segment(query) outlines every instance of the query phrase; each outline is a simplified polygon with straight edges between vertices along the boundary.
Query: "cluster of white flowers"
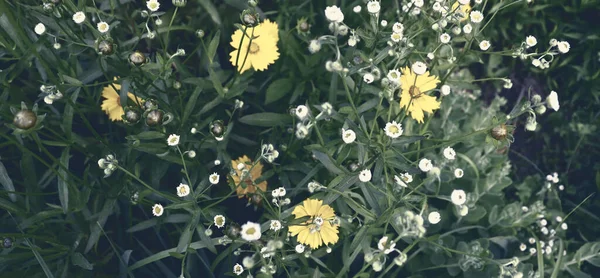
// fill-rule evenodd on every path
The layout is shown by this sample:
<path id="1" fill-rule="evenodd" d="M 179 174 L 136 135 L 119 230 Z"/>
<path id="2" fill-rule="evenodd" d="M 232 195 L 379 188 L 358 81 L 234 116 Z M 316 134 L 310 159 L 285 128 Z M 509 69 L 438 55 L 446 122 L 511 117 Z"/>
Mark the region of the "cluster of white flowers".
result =
<path id="1" fill-rule="evenodd" d="M 314 193 L 316 191 L 320 190 L 325 187 L 319 183 L 315 181 L 310 181 L 307 186 L 310 193 Z"/>
<path id="2" fill-rule="evenodd" d="M 285 197 L 287 193 L 286 189 L 284 187 L 280 187 L 273 190 L 272 191 L 272 195 L 273 197 L 272 202 L 276 207 L 282 206 L 289 205 L 291 202 L 290 198 L 286 198 L 282 199 L 281 198 Z"/>
<path id="3" fill-rule="evenodd" d="M 413 176 L 408 173 L 404 173 L 399 176 L 395 175 L 394 178 L 396 184 L 404 188 L 408 187 L 408 184 L 413 181 Z"/>
<path id="4" fill-rule="evenodd" d="M 400 228 L 397 230 L 402 231 L 399 237 L 421 237 L 425 235 L 426 230 L 424 226 L 424 221 L 421 215 L 413 213 L 412 211 L 405 211 L 405 212 L 397 216 L 395 220 L 395 224 Z"/>
<path id="5" fill-rule="evenodd" d="M 104 170 L 105 178 L 109 176 L 117 169 L 118 161 L 111 153 L 104 158 L 102 158 L 98 160 L 98 164 L 99 168 Z"/>
<path id="6" fill-rule="evenodd" d="M 39 89 L 43 92 L 39 95 L 44 97 L 44 99 L 43 99 L 45 103 L 51 105 L 54 101 L 62 99 L 63 95 L 56 87 L 57 86 L 50 85 L 52 86 L 41 85 Z"/>
<path id="7" fill-rule="evenodd" d="M 274 147 L 272 144 L 263 144 L 261 148 L 261 157 L 265 159 L 267 162 L 272 163 L 273 163 L 273 161 L 279 157 L 279 153 Z"/>

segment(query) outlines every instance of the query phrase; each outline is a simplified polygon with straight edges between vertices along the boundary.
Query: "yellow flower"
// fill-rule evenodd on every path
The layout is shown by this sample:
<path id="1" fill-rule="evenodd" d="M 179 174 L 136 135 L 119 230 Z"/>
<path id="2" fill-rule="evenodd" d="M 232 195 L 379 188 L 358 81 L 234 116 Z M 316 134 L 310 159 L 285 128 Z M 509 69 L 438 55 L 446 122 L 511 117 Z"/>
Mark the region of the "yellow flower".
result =
<path id="1" fill-rule="evenodd" d="M 436 101 L 436 97 L 426 95 L 425 92 L 435 89 L 440 81 L 436 76 L 430 75 L 429 71 L 428 71 L 421 75 L 417 75 L 408 67 L 402 68 L 401 85 L 400 107 L 407 109 L 411 117 L 421 123 L 423 123 L 424 114 L 423 111 L 430 113 L 440 108 L 440 102 Z"/>
<path id="2" fill-rule="evenodd" d="M 101 107 L 104 112 L 108 115 L 110 120 L 115 121 L 122 121 L 122 117 L 124 114 L 124 110 L 120 102 L 120 94 L 115 90 L 120 90 L 122 85 L 114 83 L 114 84 L 104 87 L 101 95 L 105 98 L 102 103 Z M 141 104 L 143 100 L 128 92 L 128 97 L 137 104 Z"/>
<path id="3" fill-rule="evenodd" d="M 232 36 L 232 40 L 230 45 L 236 49 L 230 53 L 230 60 L 232 65 L 236 66 L 239 72 L 242 73 L 248 69 L 253 68 L 258 71 L 266 70 L 270 64 L 272 64 L 279 58 L 279 54 L 277 45 L 278 39 L 278 25 L 266 19 L 264 22 L 253 28 L 247 28 L 245 36 L 243 31 L 239 29 L 234 32 Z M 240 42 L 242 43 L 240 48 Z"/>
<path id="4" fill-rule="evenodd" d="M 336 243 L 339 239 L 338 234 L 338 224 L 332 224 L 335 218 L 335 211 L 328 205 L 323 205 L 323 200 L 311 199 L 306 199 L 302 205 L 297 205 L 292 212 L 296 220 L 305 217 L 309 217 L 309 219 L 300 225 L 293 225 L 288 228 L 292 236 L 298 236 L 297 241 L 303 244 L 308 245 L 313 249 L 317 249 L 323 244 L 327 245 Z"/>
<path id="5" fill-rule="evenodd" d="M 252 161 L 245 155 L 236 160 L 232 160 L 232 168 L 236 174 L 231 175 L 232 180 L 236 186 L 236 192 L 239 199 L 250 194 L 255 193 L 258 187 L 262 192 L 266 192 L 267 188 L 267 182 L 263 181 L 257 184 L 255 183 L 256 179 L 260 178 L 262 174 L 262 170 L 263 166 L 259 160 L 252 168 Z M 246 186 L 244 189 L 241 184 L 242 178 Z"/>
<path id="6" fill-rule="evenodd" d="M 463 16 L 460 20 L 461 22 L 466 20 L 469 18 L 469 14 L 472 8 L 471 7 L 469 4 L 463 5 L 462 4 L 461 6 L 457 0 L 452 6 L 451 12 L 452 11 L 453 11 L 458 14 L 459 13 L 463 15 Z M 460 5 L 460 9 L 459 6 L 459 4 Z"/>

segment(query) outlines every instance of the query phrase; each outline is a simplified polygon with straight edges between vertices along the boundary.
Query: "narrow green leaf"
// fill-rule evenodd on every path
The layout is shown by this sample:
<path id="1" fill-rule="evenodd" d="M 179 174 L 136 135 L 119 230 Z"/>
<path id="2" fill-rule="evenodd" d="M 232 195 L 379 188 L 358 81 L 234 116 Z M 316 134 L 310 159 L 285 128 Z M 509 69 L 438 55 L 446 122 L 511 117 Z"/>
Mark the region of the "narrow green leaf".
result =
<path id="1" fill-rule="evenodd" d="M 164 250 L 146 258 L 139 261 L 129 267 L 130 272 L 131 271 L 144 266 L 150 263 L 166 258 L 170 256 L 170 253 L 176 253 L 176 248 L 172 248 L 170 249 Z M 190 248 L 195 250 L 199 249 L 206 248 L 206 246 L 203 242 L 199 241 L 190 244 L 189 247 Z M 211 240 L 213 244 L 217 244 L 219 239 L 215 238 Z"/>
<path id="2" fill-rule="evenodd" d="M 212 1 L 208 0 L 201 0 L 199 1 L 202 6 L 211 17 L 212 21 L 218 26 L 221 25 L 221 20 L 218 12 Z"/>
<path id="3" fill-rule="evenodd" d="M 11 179 L 8 175 L 8 173 L 3 163 L 0 160 L 0 182 L 3 186 L 6 191 L 14 192 L 15 188 L 13 183 Z M 12 193 L 7 194 L 11 200 L 11 201 L 16 202 L 16 195 Z"/>
<path id="4" fill-rule="evenodd" d="M 72 124 L 74 111 L 74 107 L 72 105 L 68 104 L 65 107 L 63 117 L 63 123 L 62 127 L 66 137 L 70 139 L 71 139 L 72 129 Z M 77 88 L 73 93 L 71 96 L 71 104 L 76 105 L 79 92 L 80 92 L 80 88 Z"/>
<path id="5" fill-rule="evenodd" d="M 344 172 L 340 167 L 339 165 L 336 165 L 334 160 L 327 154 L 323 152 L 316 150 L 312 150 L 312 152 L 316 159 L 320 161 L 327 169 L 328 170 L 332 173 L 336 175 L 340 175 L 345 173 Z"/>
<path id="6" fill-rule="evenodd" d="M 133 226 L 126 230 L 126 232 L 131 233 L 147 229 L 152 227 L 158 224 L 158 218 L 152 218 L 147 220 L 146 220 L 139 223 Z M 189 222 L 191 218 L 189 214 L 169 214 L 164 221 L 166 223 L 184 223 Z"/>
<path id="7" fill-rule="evenodd" d="M 195 211 L 192 219 L 188 224 L 180 236 L 176 251 L 178 253 L 182 253 L 187 249 L 192 237 L 196 227 L 198 224 L 200 217 L 200 211 Z"/>
<path id="8" fill-rule="evenodd" d="M 82 86 L 84 84 L 79 80 L 77 79 L 64 74 L 62 74 L 62 77 L 64 81 L 70 84 L 78 86 Z"/>
<path id="9" fill-rule="evenodd" d="M 135 139 L 144 140 L 149 140 L 163 138 L 165 137 L 165 134 L 162 133 L 157 131 L 145 131 L 135 135 L 130 135 L 126 137 L 126 139 L 131 140 L 137 140 Z"/>
<path id="10" fill-rule="evenodd" d="M 201 115 L 209 111 L 213 108 L 220 104 L 223 100 L 224 99 L 220 96 L 217 96 L 211 101 L 203 106 L 199 113 Z"/>
<path id="11" fill-rule="evenodd" d="M 210 43 L 208 47 L 207 52 L 208 58 L 210 62 L 211 65 L 212 63 L 217 50 L 220 40 L 220 30 L 217 30 Z"/>
<path id="12" fill-rule="evenodd" d="M 81 253 L 77 252 L 71 256 L 71 258 L 73 265 L 78 266 L 84 269 L 89 270 L 93 270 L 93 266 Z"/>
<path id="13" fill-rule="evenodd" d="M 266 91 L 265 105 L 271 103 L 280 99 L 286 95 L 292 90 L 293 86 L 293 80 L 289 78 L 283 78 L 273 81 L 269 86 Z"/>
<path id="14" fill-rule="evenodd" d="M 268 112 L 258 113 L 244 116 L 238 120 L 245 124 L 255 126 L 266 127 L 270 127 L 283 125 L 290 124 L 292 120 L 291 116 L 287 114 L 282 114 Z"/>
<path id="15" fill-rule="evenodd" d="M 51 271 L 47 265 L 45 261 L 37 249 L 41 249 L 40 248 L 32 244 L 29 240 L 30 239 L 25 238 L 26 242 L 26 244 L 30 247 L 32 252 L 33 252 L 36 259 L 40 265 L 47 278 L 54 278 L 54 277 Z"/>
<path id="16" fill-rule="evenodd" d="M 187 120 L 192 112 L 196 105 L 197 100 L 202 90 L 200 87 L 196 87 L 196 88 L 190 97 L 187 101 L 183 114 L 181 122 L 183 123 L 187 123 Z"/>
<path id="17" fill-rule="evenodd" d="M 99 239 L 101 231 L 101 227 L 103 227 L 106 222 L 108 217 L 113 211 L 113 207 L 116 201 L 117 200 L 111 199 L 107 199 L 103 207 L 98 216 L 98 221 L 91 221 L 90 226 L 90 231 L 91 231 L 84 253 L 89 252 Z"/>
<path id="18" fill-rule="evenodd" d="M 67 171 L 69 168 L 69 158 L 70 147 L 66 147 L 63 151 L 59 162 L 65 167 L 59 167 L 58 172 L 59 174 L 57 183 L 58 187 L 59 198 L 63 211 L 66 215 L 69 207 L 69 196 L 68 179 L 69 177 Z"/>
<path id="19" fill-rule="evenodd" d="M 209 77 L 215 89 L 219 95 L 221 97 L 225 97 L 225 93 L 221 82 L 217 74 L 211 66 L 208 67 Z"/>

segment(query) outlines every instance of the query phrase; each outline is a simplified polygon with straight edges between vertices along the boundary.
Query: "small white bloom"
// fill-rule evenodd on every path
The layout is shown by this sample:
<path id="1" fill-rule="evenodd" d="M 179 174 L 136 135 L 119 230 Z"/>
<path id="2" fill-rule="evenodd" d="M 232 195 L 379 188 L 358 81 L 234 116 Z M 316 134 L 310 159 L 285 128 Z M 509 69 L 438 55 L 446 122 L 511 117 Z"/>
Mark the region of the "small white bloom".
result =
<path id="1" fill-rule="evenodd" d="M 85 12 L 79 11 L 74 14 L 73 13 L 72 19 L 75 23 L 80 24 L 84 22 L 86 18 Z"/>
<path id="2" fill-rule="evenodd" d="M 271 230 L 276 231 L 280 230 L 282 226 L 280 221 L 276 220 L 271 220 L 270 227 Z"/>
<path id="3" fill-rule="evenodd" d="M 380 9 L 381 9 L 379 1 L 369 1 L 367 4 L 367 8 L 368 12 L 372 14 L 376 14 L 379 13 Z"/>
<path id="4" fill-rule="evenodd" d="M 470 4 L 470 0 L 458 0 L 459 4 L 464 5 L 468 5 Z"/>
<path id="5" fill-rule="evenodd" d="M 356 37 L 354 36 L 350 36 L 348 39 L 348 45 L 352 47 L 354 47 L 357 43 L 358 42 Z"/>
<path id="6" fill-rule="evenodd" d="M 402 135 L 403 132 L 402 125 L 396 122 L 396 121 L 386 123 L 384 130 L 386 135 L 391 138 L 394 139 L 395 139 Z"/>
<path id="7" fill-rule="evenodd" d="M 427 71 L 427 67 L 425 63 L 418 61 L 414 63 L 413 62 L 411 69 L 412 67 L 412 71 L 416 74 L 419 75 L 423 74 Z"/>
<path id="8" fill-rule="evenodd" d="M 467 24 L 463 26 L 463 31 L 465 34 L 469 34 L 471 33 L 473 29 L 471 24 Z"/>
<path id="9" fill-rule="evenodd" d="M 314 39 L 310 41 L 308 48 L 310 53 L 313 54 L 321 50 L 321 44 L 319 40 Z"/>
<path id="10" fill-rule="evenodd" d="M 160 204 L 155 204 L 152 208 L 152 212 L 154 216 L 158 217 L 162 215 L 164 211 L 164 209 L 162 205 Z"/>
<path id="11" fill-rule="evenodd" d="M 379 272 L 383 269 L 383 265 L 381 261 L 377 260 L 378 261 L 374 261 L 371 266 L 372 266 L 374 272 Z"/>
<path id="12" fill-rule="evenodd" d="M 219 183 L 220 175 L 219 175 L 215 172 L 209 176 L 209 180 L 211 184 L 215 185 Z"/>
<path id="13" fill-rule="evenodd" d="M 547 235 L 549 231 L 547 227 L 543 227 L 539 230 L 545 235 Z"/>
<path id="14" fill-rule="evenodd" d="M 483 14 L 479 11 L 475 10 L 477 11 L 472 11 L 470 14 L 470 18 L 473 23 L 480 23 L 484 18 Z"/>
<path id="15" fill-rule="evenodd" d="M 104 33 L 108 32 L 110 27 L 109 24 L 103 21 L 97 24 L 97 28 L 100 33 Z"/>
<path id="16" fill-rule="evenodd" d="M 547 224 L 547 220 L 545 219 L 541 219 L 539 223 L 541 226 L 546 226 Z"/>
<path id="17" fill-rule="evenodd" d="M 218 228 L 223 228 L 226 222 L 226 220 L 224 216 L 222 215 L 216 215 L 213 219 L 214 225 Z"/>
<path id="18" fill-rule="evenodd" d="M 243 266 L 249 269 L 253 267 L 255 264 L 255 262 L 252 256 L 248 256 L 244 258 L 242 262 Z"/>
<path id="19" fill-rule="evenodd" d="M 413 177 L 408 173 L 404 173 L 399 176 L 395 175 L 394 177 L 395 183 L 402 187 L 407 187 L 409 183 L 413 181 Z"/>
<path id="20" fill-rule="evenodd" d="M 397 22 L 393 25 L 392 29 L 394 33 L 403 33 L 404 27 L 402 23 Z"/>
<path id="21" fill-rule="evenodd" d="M 388 24 L 388 22 L 386 20 L 382 20 L 380 24 L 381 24 L 382 27 L 386 27 Z"/>
<path id="22" fill-rule="evenodd" d="M 528 241 L 530 244 L 534 244 L 536 242 L 535 238 L 532 237 L 528 239 Z"/>
<path id="23" fill-rule="evenodd" d="M 538 59 L 533 59 L 532 61 L 532 65 L 536 67 L 540 67 L 541 65 L 541 61 Z"/>
<path id="24" fill-rule="evenodd" d="M 221 164 L 221 161 L 217 159 L 217 160 L 214 161 L 214 165 L 218 166 L 219 165 Z"/>
<path id="25" fill-rule="evenodd" d="M 368 84 L 372 83 L 373 82 L 375 78 L 373 74 L 371 73 L 367 73 L 363 75 L 363 81 Z"/>
<path id="26" fill-rule="evenodd" d="M 279 191 L 277 189 L 273 189 L 275 190 L 272 190 L 272 196 L 275 197 L 279 197 Z"/>
<path id="27" fill-rule="evenodd" d="M 566 41 L 561 41 L 557 43 L 557 45 L 559 52 L 564 53 L 562 54 L 569 52 L 570 48 L 570 44 Z"/>
<path id="28" fill-rule="evenodd" d="M 485 51 L 489 49 L 491 45 L 489 41 L 488 40 L 484 40 L 479 43 L 480 50 Z"/>
<path id="29" fill-rule="evenodd" d="M 450 94 L 451 93 L 451 89 L 449 85 L 443 85 L 441 88 L 441 94 L 445 96 Z"/>
<path id="30" fill-rule="evenodd" d="M 562 222 L 563 220 L 564 219 L 560 216 L 556 216 L 555 220 L 558 222 Z"/>
<path id="31" fill-rule="evenodd" d="M 280 197 L 284 197 L 286 194 L 286 189 L 284 187 L 280 187 L 276 189 L 278 192 L 278 196 Z"/>
<path id="32" fill-rule="evenodd" d="M 451 38 L 449 34 L 445 33 L 444 32 L 441 36 L 440 34 L 439 40 L 440 38 L 441 43 L 446 44 L 450 42 Z"/>
<path id="33" fill-rule="evenodd" d="M 325 15 L 327 19 L 331 22 L 341 23 L 344 19 L 344 15 L 341 10 L 340 8 L 335 5 L 331 6 L 326 7 L 325 11 Z"/>
<path id="34" fill-rule="evenodd" d="M 390 38 L 392 41 L 397 43 L 397 42 L 401 41 L 403 37 L 402 33 L 392 33 L 390 36 Z"/>
<path id="35" fill-rule="evenodd" d="M 253 241 L 257 240 L 261 238 L 261 229 L 260 224 L 248 221 L 247 223 L 242 225 L 241 230 L 241 236 L 244 240 L 249 241 Z"/>
<path id="36" fill-rule="evenodd" d="M 560 229 L 567 230 L 568 228 L 568 227 L 567 223 L 562 223 L 560 227 L 562 228 Z"/>
<path id="37" fill-rule="evenodd" d="M 358 5 L 353 8 L 353 12 L 358 13 L 360 13 L 362 9 L 363 8 L 359 5 Z"/>
<path id="38" fill-rule="evenodd" d="M 296 117 L 300 120 L 304 120 L 308 117 L 309 113 L 309 110 L 307 106 L 303 105 L 300 105 L 296 107 L 295 112 Z"/>
<path id="39" fill-rule="evenodd" d="M 519 247 L 519 248 L 521 251 L 525 251 L 527 248 L 527 246 L 523 243 L 521 243 Z"/>
<path id="40" fill-rule="evenodd" d="M 342 140 L 347 144 L 353 143 L 356 139 L 356 135 L 354 131 L 350 129 L 346 130 L 342 129 Z"/>
<path id="41" fill-rule="evenodd" d="M 436 224 L 440 222 L 441 220 L 441 216 L 439 212 L 435 211 L 434 211 L 430 213 L 429 213 L 428 217 L 428 221 L 432 224 Z"/>
<path id="42" fill-rule="evenodd" d="M 370 169 L 365 169 L 361 171 L 359 175 L 359 180 L 362 182 L 368 182 L 370 181 L 372 177 L 372 173 L 371 173 Z"/>
<path id="43" fill-rule="evenodd" d="M 392 240 L 391 242 L 387 236 L 383 236 L 379 241 L 378 244 L 378 248 L 379 250 L 384 252 L 384 254 L 387 254 L 391 253 L 394 249 L 396 245 Z"/>
<path id="44" fill-rule="evenodd" d="M 45 33 L 46 29 L 45 25 L 43 23 L 39 23 L 35 26 L 34 30 L 36 34 L 41 35 Z"/>
<path id="45" fill-rule="evenodd" d="M 180 136 L 175 134 L 172 134 L 168 137 L 167 142 L 169 146 L 176 146 L 178 145 L 180 140 Z"/>
<path id="46" fill-rule="evenodd" d="M 464 174 L 464 171 L 460 168 L 458 168 L 454 170 L 454 174 L 456 178 L 462 178 Z"/>
<path id="47" fill-rule="evenodd" d="M 427 54 L 427 58 L 431 60 L 433 60 L 435 57 L 434 53 L 430 52 Z"/>
<path id="48" fill-rule="evenodd" d="M 387 77 L 389 80 L 398 85 L 400 84 L 400 80 L 401 74 L 399 70 L 395 69 L 388 71 Z"/>
<path id="49" fill-rule="evenodd" d="M 464 190 L 453 190 L 450 197 L 453 204 L 460 206 L 466 203 L 466 194 Z"/>
<path id="50" fill-rule="evenodd" d="M 181 183 L 180 184 L 176 189 L 178 197 L 184 197 L 190 194 L 190 188 L 187 184 Z"/>
<path id="51" fill-rule="evenodd" d="M 297 244 L 295 247 L 295 251 L 300 254 L 304 252 L 305 250 L 305 246 L 302 244 Z"/>
<path id="52" fill-rule="evenodd" d="M 527 46 L 528 47 L 532 47 L 536 45 L 537 43 L 537 39 L 533 36 L 529 35 L 531 36 L 527 36 L 525 42 Z"/>
<path id="53" fill-rule="evenodd" d="M 560 106 L 557 93 L 555 91 L 551 91 L 550 95 L 547 97 L 546 102 L 548 107 L 556 111 L 558 111 L 560 107 Z"/>
<path id="54" fill-rule="evenodd" d="M 561 192 L 562 191 L 564 190 L 564 185 L 559 185 L 558 188 Z"/>
<path id="55" fill-rule="evenodd" d="M 446 159 L 450 160 L 454 160 L 456 155 L 456 154 L 455 150 L 451 147 L 447 147 L 443 150 L 443 154 Z"/>
<path id="56" fill-rule="evenodd" d="M 509 78 L 505 79 L 504 78 L 504 82 L 503 87 L 507 89 L 508 89 L 512 88 L 513 84 L 511 80 L 512 79 L 507 79 Z"/>
<path id="57" fill-rule="evenodd" d="M 421 171 L 426 172 L 430 171 L 433 167 L 431 160 L 424 158 L 420 160 L 419 165 L 418 165 Z"/>
<path id="58" fill-rule="evenodd" d="M 154 12 L 158 10 L 160 6 L 160 3 L 156 0 L 150 0 L 146 2 L 146 5 L 149 11 Z"/>
<path id="59" fill-rule="evenodd" d="M 463 206 L 459 206 L 459 215 L 462 216 L 466 216 L 468 214 L 469 210 L 468 206 L 464 205 Z"/>
<path id="60" fill-rule="evenodd" d="M 238 263 L 235 266 L 234 264 L 233 270 L 234 274 L 236 274 L 238 276 L 242 274 L 244 270 L 243 266 Z"/>
<path id="61" fill-rule="evenodd" d="M 309 131 L 307 126 L 300 123 L 297 125 L 297 129 L 295 134 L 298 139 L 303 139 L 307 136 Z"/>

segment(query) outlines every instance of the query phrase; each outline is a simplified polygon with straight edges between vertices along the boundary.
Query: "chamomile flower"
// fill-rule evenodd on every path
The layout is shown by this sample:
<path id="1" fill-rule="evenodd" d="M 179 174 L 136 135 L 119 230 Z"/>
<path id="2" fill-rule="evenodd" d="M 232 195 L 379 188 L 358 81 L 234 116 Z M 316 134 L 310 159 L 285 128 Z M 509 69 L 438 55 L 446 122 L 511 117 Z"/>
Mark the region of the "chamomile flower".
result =
<path id="1" fill-rule="evenodd" d="M 395 183 L 402 187 L 407 187 L 409 183 L 413 181 L 413 176 L 408 173 L 404 173 L 399 176 L 395 175 L 394 177 Z"/>
<path id="2" fill-rule="evenodd" d="M 325 11 L 325 15 L 328 21 L 329 20 L 331 22 L 339 23 L 343 22 L 344 18 L 344 15 L 340 8 L 335 5 L 331 6 L 326 7 Z"/>
<path id="3" fill-rule="evenodd" d="M 146 2 L 147 9 L 151 11 L 152 12 L 154 12 L 158 10 L 160 6 L 160 3 L 156 0 L 150 0 Z"/>
<path id="4" fill-rule="evenodd" d="M 447 147 L 443 150 L 443 154 L 446 159 L 450 160 L 454 160 L 456 155 L 456 154 L 455 150 L 451 147 Z"/>
<path id="5" fill-rule="evenodd" d="M 476 23 L 481 23 L 484 18 L 483 14 L 479 11 L 472 11 L 470 14 L 470 16 L 471 22 Z"/>
<path id="6" fill-rule="evenodd" d="M 84 22 L 86 18 L 85 12 L 79 11 L 75 13 L 74 13 L 72 17 L 72 19 L 76 24 L 80 24 Z"/>
<path id="7" fill-rule="evenodd" d="M 373 82 L 375 78 L 373 74 L 371 73 L 367 73 L 363 75 L 363 81 L 368 84 L 372 83 Z"/>
<path id="8" fill-rule="evenodd" d="M 479 44 L 480 49 L 483 51 L 484 51 L 488 50 L 491 46 L 490 42 L 487 40 L 482 40 Z"/>
<path id="9" fill-rule="evenodd" d="M 350 129 L 347 130 L 343 129 L 342 130 L 342 140 L 347 144 L 353 143 L 356 139 L 356 135 L 354 131 Z"/>
<path id="10" fill-rule="evenodd" d="M 384 254 L 388 254 L 394 251 L 395 246 L 396 246 L 395 242 L 391 241 L 387 236 L 383 236 L 378 242 L 378 248 L 379 250 L 384 252 Z"/>
<path id="11" fill-rule="evenodd" d="M 190 193 L 190 188 L 187 184 L 181 183 L 180 184 L 176 189 L 178 197 L 184 197 L 189 195 Z"/>
<path id="12" fill-rule="evenodd" d="M 400 84 L 400 80 L 401 74 L 399 70 L 393 69 L 388 72 L 387 77 L 390 81 L 398 85 Z"/>
<path id="13" fill-rule="evenodd" d="M 238 263 L 239 264 L 234 265 L 233 270 L 234 274 L 236 274 L 238 276 L 242 274 L 244 270 L 243 266 Z"/>
<path id="14" fill-rule="evenodd" d="M 404 29 L 404 27 L 402 23 L 398 22 L 396 22 L 392 27 L 392 31 L 395 33 L 403 33 Z"/>
<path id="15" fill-rule="evenodd" d="M 525 42 L 528 48 L 531 47 L 535 46 L 537 44 L 537 40 L 533 35 L 532 37 L 531 35 L 526 37 Z"/>
<path id="16" fill-rule="evenodd" d="M 432 164 L 431 160 L 424 158 L 420 160 L 419 165 L 418 165 L 420 170 L 424 172 L 428 172 L 433 168 L 433 164 Z"/>
<path id="17" fill-rule="evenodd" d="M 390 35 L 390 39 L 394 42 L 396 42 L 396 43 L 401 41 L 403 37 L 402 33 L 393 33 Z"/>
<path id="18" fill-rule="evenodd" d="M 46 32 L 46 28 L 44 24 L 42 23 L 38 23 L 34 28 L 35 33 L 39 35 L 41 35 L 45 33 Z"/>
<path id="19" fill-rule="evenodd" d="M 394 139 L 395 139 L 402 135 L 403 132 L 402 125 L 396 122 L 396 121 L 386 123 L 384 130 L 386 135 L 391 138 Z"/>
<path id="20" fill-rule="evenodd" d="M 372 177 L 372 173 L 371 173 L 370 169 L 363 169 L 359 174 L 359 180 L 362 182 L 368 182 L 370 181 Z"/>
<path id="21" fill-rule="evenodd" d="M 466 194 L 464 190 L 453 190 L 450 197 L 451 197 L 451 200 L 454 205 L 460 206 L 466 203 Z"/>
<path id="22" fill-rule="evenodd" d="M 281 229 L 282 227 L 282 225 L 280 221 L 278 220 L 271 220 L 270 225 L 270 229 L 274 231 L 277 231 Z"/>
<path id="23" fill-rule="evenodd" d="M 367 4 L 367 11 L 371 14 L 378 14 L 381 8 L 379 1 L 369 1 Z"/>
<path id="24" fill-rule="evenodd" d="M 152 208 L 152 212 L 154 216 L 159 217 L 163 214 L 164 210 L 163 206 L 160 204 L 154 204 Z"/>
<path id="25" fill-rule="evenodd" d="M 216 173 L 214 173 L 209 176 L 209 180 L 211 184 L 215 185 L 219 183 L 220 176 L 215 172 Z"/>
<path id="26" fill-rule="evenodd" d="M 109 24 L 103 21 L 102 21 L 97 24 L 97 28 L 100 33 L 104 33 L 108 32 L 110 28 Z"/>
<path id="27" fill-rule="evenodd" d="M 434 211 L 430 213 L 429 213 L 428 217 L 428 221 L 432 224 L 436 224 L 440 222 L 441 220 L 441 216 L 439 212 L 435 211 Z"/>
<path id="28" fill-rule="evenodd" d="M 178 145 L 180 140 L 180 136 L 176 134 L 171 134 L 167 139 L 167 144 L 170 146 L 176 146 Z"/>
<path id="29" fill-rule="evenodd" d="M 253 241 L 257 240 L 261 238 L 261 228 L 260 224 L 248 221 L 247 223 L 242 225 L 241 230 L 241 236 L 244 240 L 249 241 Z"/>
<path id="30" fill-rule="evenodd" d="M 456 178 L 462 178 L 464 174 L 464 171 L 460 168 L 458 168 L 454 170 L 454 174 Z"/>
<path id="31" fill-rule="evenodd" d="M 295 114 L 298 119 L 302 121 L 306 119 L 308 119 L 307 118 L 309 114 L 309 110 L 307 106 L 303 105 L 298 105 L 295 110 Z"/>
<path id="32" fill-rule="evenodd" d="M 465 24 L 463 27 L 463 32 L 466 34 L 470 34 L 472 32 L 473 28 L 471 24 Z"/>
<path id="33" fill-rule="evenodd" d="M 445 33 L 443 33 L 439 38 L 441 43 L 446 44 L 450 42 L 451 38 L 449 34 Z"/>
<path id="34" fill-rule="evenodd" d="M 224 216 L 222 215 L 216 215 L 213 219 L 213 221 L 214 225 L 218 228 L 223 228 L 225 226 L 226 220 Z"/>

